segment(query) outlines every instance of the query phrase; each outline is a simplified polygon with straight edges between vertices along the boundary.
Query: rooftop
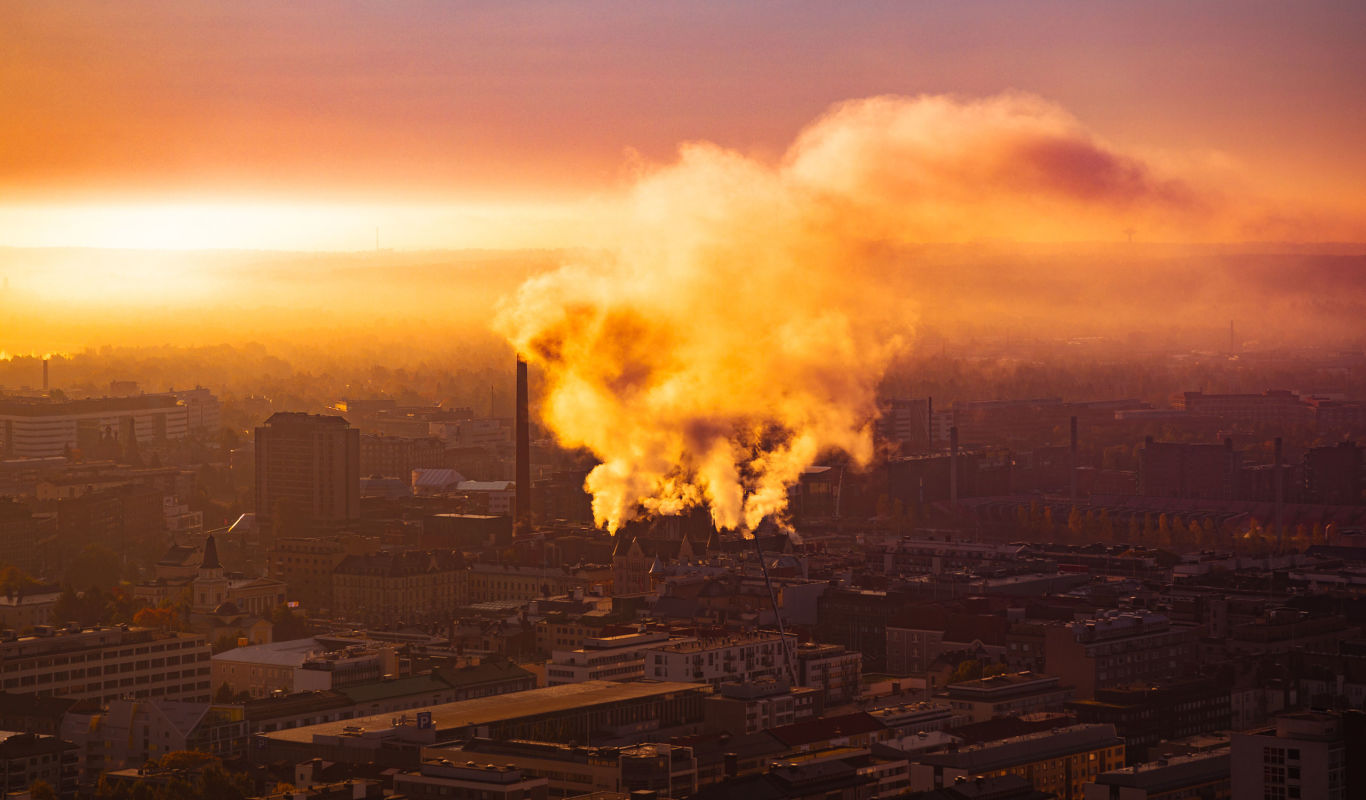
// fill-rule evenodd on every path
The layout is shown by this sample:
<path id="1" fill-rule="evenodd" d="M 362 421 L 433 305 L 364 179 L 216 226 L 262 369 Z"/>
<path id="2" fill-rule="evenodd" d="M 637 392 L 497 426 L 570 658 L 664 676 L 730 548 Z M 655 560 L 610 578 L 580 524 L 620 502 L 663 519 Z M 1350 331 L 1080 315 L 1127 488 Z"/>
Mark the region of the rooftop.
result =
<path id="1" fill-rule="evenodd" d="M 587 681 L 578 683 L 534 689 L 516 693 L 485 697 L 437 705 L 424 709 L 432 714 L 432 725 L 440 735 L 470 727 L 624 701 L 680 693 L 707 693 L 707 687 L 691 683 L 649 682 L 617 683 L 603 681 Z M 310 745 L 316 736 L 338 736 L 355 729 L 389 729 L 392 725 L 393 714 L 387 713 L 263 734 L 269 738 Z"/>

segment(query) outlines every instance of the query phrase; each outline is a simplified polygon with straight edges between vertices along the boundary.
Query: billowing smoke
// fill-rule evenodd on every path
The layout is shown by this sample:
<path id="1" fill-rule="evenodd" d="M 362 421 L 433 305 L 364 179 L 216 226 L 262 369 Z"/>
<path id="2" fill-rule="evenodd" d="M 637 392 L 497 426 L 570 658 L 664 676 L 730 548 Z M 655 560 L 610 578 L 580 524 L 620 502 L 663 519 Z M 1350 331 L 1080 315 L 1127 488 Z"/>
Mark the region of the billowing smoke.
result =
<path id="1" fill-rule="evenodd" d="M 609 253 L 530 280 L 501 309 L 499 327 L 542 374 L 540 415 L 566 446 L 590 448 L 603 462 L 587 477 L 596 519 L 611 530 L 636 517 L 707 505 L 718 527 L 747 530 L 785 511 L 788 488 L 823 451 L 840 450 L 862 462 L 873 454 L 869 433 L 877 384 L 889 360 L 911 342 L 916 299 L 897 289 L 916 268 L 902 244 L 985 237 L 1077 238 L 1078 231 L 1102 231 L 1112 240 L 1129 220 L 1164 226 L 1205 215 L 1201 195 L 1181 182 L 1161 178 L 1141 160 L 1107 148 L 1059 108 L 1029 96 L 1007 95 L 976 102 L 940 97 L 881 97 L 841 104 L 801 133 L 781 161 L 773 166 L 709 144 L 686 144 L 675 163 L 648 171 L 633 185 Z"/>

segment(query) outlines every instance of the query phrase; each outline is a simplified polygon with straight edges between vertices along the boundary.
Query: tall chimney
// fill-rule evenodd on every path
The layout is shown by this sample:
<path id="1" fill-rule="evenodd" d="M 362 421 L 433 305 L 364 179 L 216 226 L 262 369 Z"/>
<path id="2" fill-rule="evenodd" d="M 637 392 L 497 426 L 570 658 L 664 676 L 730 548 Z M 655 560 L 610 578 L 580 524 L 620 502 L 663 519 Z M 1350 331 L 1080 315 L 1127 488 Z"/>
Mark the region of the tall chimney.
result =
<path id="1" fill-rule="evenodd" d="M 516 441 L 516 507 L 515 527 L 519 533 L 529 532 L 531 515 L 530 502 L 529 416 L 528 401 L 528 381 L 527 364 L 519 355 L 517 363 L 516 406 L 515 431 Z"/>
<path id="2" fill-rule="evenodd" d="M 1274 511 L 1278 551 L 1284 551 L 1283 503 L 1283 490 L 1284 486 L 1282 464 L 1282 437 L 1277 436 L 1274 440 L 1274 476 L 1275 506 Z"/>
<path id="3" fill-rule="evenodd" d="M 1077 482 L 1078 426 L 1078 418 L 1074 414 L 1070 419 L 1069 478 L 1069 495 L 1071 503 L 1075 507 L 1078 493 Z"/>
<path id="4" fill-rule="evenodd" d="M 43 373 L 42 388 L 45 393 L 49 388 L 49 358 L 44 358 L 42 363 L 43 367 Z"/>
<path id="5" fill-rule="evenodd" d="M 927 437 L 926 441 L 928 446 L 932 447 L 934 438 L 933 435 L 933 400 L 932 396 L 927 396 L 927 408 L 926 431 Z"/>
<path id="6" fill-rule="evenodd" d="M 950 478 L 949 482 L 950 490 L 950 501 L 951 505 L 956 507 L 958 496 L 958 449 L 959 443 L 957 426 L 951 426 L 949 430 L 950 438 Z"/>

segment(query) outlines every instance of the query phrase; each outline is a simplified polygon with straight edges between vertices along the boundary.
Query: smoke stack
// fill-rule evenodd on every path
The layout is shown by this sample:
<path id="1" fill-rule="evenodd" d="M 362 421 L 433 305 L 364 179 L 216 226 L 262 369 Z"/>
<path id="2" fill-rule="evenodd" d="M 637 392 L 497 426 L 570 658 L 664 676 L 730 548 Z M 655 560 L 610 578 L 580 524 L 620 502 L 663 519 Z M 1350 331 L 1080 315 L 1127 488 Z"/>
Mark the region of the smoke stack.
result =
<path id="1" fill-rule="evenodd" d="M 49 391 L 49 359 L 44 357 L 42 364 L 43 368 L 42 383 L 42 388 L 44 392 Z"/>
<path id="2" fill-rule="evenodd" d="M 927 407 L 926 430 L 927 437 L 926 441 L 931 447 L 933 444 L 933 400 L 932 396 L 927 396 Z"/>
<path id="3" fill-rule="evenodd" d="M 517 364 L 515 435 L 516 439 L 516 493 L 515 497 L 516 507 L 515 527 L 520 532 L 529 531 L 531 514 L 530 503 L 529 419 L 527 363 L 518 356 Z"/>
<path id="4" fill-rule="evenodd" d="M 1078 419 L 1076 415 L 1070 417 L 1069 479 L 1069 495 L 1071 503 L 1075 506 L 1077 499 L 1077 474 L 1078 434 Z"/>
<path id="5" fill-rule="evenodd" d="M 949 482 L 950 492 L 950 501 L 951 505 L 956 506 L 958 497 L 958 448 L 959 444 L 958 435 L 958 428 L 952 425 L 949 430 L 950 440 L 950 478 Z"/>
<path id="6" fill-rule="evenodd" d="M 1274 478 L 1275 506 L 1274 511 L 1278 551 L 1282 551 L 1284 547 L 1283 506 L 1283 497 L 1282 442 L 1282 438 L 1278 436 L 1274 440 Z"/>

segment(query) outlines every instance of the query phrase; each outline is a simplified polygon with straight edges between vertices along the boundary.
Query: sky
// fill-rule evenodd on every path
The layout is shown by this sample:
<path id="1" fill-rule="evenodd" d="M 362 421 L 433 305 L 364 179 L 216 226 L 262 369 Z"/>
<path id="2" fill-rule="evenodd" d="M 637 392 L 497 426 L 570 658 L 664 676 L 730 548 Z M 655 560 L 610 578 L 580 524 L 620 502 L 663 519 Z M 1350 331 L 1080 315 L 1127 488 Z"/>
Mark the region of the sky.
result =
<path id="1" fill-rule="evenodd" d="M 0 246 L 361 250 L 379 246 L 396 248 L 592 246 L 614 226 L 613 209 L 646 173 L 676 162 L 684 142 L 707 142 L 759 164 L 790 164 L 798 141 L 843 103 L 879 96 L 945 96 L 969 107 L 979 99 L 1021 95 L 1036 98 L 1091 142 L 1156 175 L 1248 200 L 1236 224 L 1161 231 L 1174 239 L 1366 240 L 1366 47 L 1366 4 L 1358 2 L 934 2 L 413 2 L 195 2 L 191 0 L 34 3 L 0 2 Z M 1085 235 L 1119 239 L 1123 225 Z"/>

